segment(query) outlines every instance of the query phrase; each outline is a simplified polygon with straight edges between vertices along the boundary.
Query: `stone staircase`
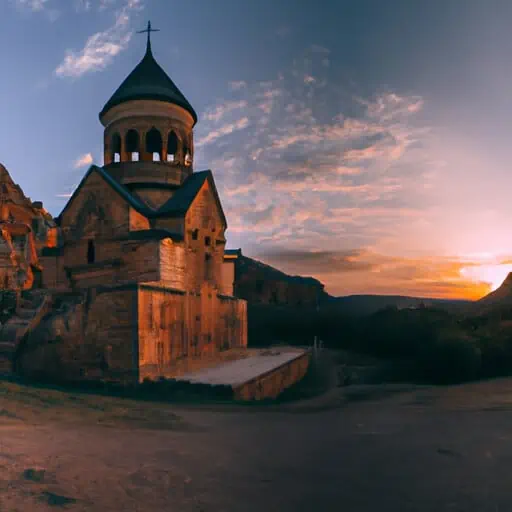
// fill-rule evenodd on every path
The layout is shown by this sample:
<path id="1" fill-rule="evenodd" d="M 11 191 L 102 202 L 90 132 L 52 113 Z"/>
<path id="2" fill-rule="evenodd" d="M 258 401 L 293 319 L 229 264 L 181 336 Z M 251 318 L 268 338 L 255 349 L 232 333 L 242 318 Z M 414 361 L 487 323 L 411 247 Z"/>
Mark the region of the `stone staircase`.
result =
<path id="1" fill-rule="evenodd" d="M 14 370 L 13 366 L 15 353 L 19 345 L 30 332 L 37 327 L 41 320 L 51 308 L 51 296 L 43 290 L 32 290 L 24 293 L 13 316 L 8 319 L 4 324 L 0 326 L 0 377 L 7 377 L 13 374 Z"/>

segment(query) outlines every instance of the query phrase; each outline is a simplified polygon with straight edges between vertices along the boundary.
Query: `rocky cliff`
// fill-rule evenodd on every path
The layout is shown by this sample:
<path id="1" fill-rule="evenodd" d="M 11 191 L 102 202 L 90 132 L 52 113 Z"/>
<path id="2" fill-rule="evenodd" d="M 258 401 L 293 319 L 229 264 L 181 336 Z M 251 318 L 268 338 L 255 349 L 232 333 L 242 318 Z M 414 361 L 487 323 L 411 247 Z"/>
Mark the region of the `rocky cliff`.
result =
<path id="1" fill-rule="evenodd" d="M 251 304 L 269 304 L 299 307 L 310 307 L 322 302 L 331 297 L 325 291 L 322 283 L 311 277 L 291 276 L 277 269 L 241 254 L 235 263 L 235 295 L 246 300 Z"/>

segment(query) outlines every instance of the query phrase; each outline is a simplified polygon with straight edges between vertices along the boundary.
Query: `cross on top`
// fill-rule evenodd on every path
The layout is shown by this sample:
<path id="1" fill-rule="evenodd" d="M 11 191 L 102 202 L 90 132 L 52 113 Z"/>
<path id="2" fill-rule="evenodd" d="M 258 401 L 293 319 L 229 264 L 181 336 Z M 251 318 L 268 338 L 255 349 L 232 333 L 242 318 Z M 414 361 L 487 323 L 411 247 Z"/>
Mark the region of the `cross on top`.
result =
<path id="1" fill-rule="evenodd" d="M 147 51 L 151 51 L 151 40 L 150 38 L 151 32 L 157 32 L 161 30 L 159 29 L 152 29 L 151 27 L 151 23 L 152 22 L 148 21 L 148 25 L 146 30 L 138 31 L 137 33 L 141 34 L 143 33 L 147 33 Z"/>

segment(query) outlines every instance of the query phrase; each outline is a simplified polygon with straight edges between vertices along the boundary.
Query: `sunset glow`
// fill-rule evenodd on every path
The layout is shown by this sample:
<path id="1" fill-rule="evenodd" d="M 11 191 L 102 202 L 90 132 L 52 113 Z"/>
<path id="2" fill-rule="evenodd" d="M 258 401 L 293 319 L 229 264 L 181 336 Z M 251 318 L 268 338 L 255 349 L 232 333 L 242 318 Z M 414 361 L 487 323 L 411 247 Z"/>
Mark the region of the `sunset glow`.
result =
<path id="1" fill-rule="evenodd" d="M 509 273 L 512 272 L 512 264 L 496 264 L 494 265 L 490 264 L 488 265 L 484 265 L 469 267 L 465 267 L 461 269 L 461 274 L 466 278 L 474 281 L 478 283 L 487 283 L 492 291 L 496 290 L 503 282 Z"/>
<path id="2" fill-rule="evenodd" d="M 172 18 L 189 22 L 167 24 L 170 15 L 165 2 L 126 0 L 74 2 L 51 0 L 40 2 L 11 0 L 0 7 L 10 51 L 4 55 L 3 69 L 23 69 L 0 82 L 0 160 L 32 200 L 42 200 L 52 215 L 58 215 L 91 162 L 102 166 L 102 132 L 97 117 L 100 107 L 142 55 L 144 38 L 134 33 L 150 19 L 163 20 L 153 46 L 154 54 L 195 108 L 199 118 L 195 130 L 194 171 L 212 169 L 228 222 L 228 248 L 242 248 L 244 253 L 289 273 L 318 277 L 332 295 L 369 293 L 476 299 L 498 286 L 512 268 L 512 239 L 509 234 L 512 205 L 509 198 L 512 187 L 510 129 L 510 26 L 512 2 L 492 11 L 470 2 L 462 9 L 446 5 L 440 17 L 437 3 L 402 2 L 398 12 L 377 1 L 368 9 L 354 1 L 348 17 L 339 2 L 327 2 L 319 11 L 313 2 L 296 7 L 292 0 L 264 4 L 222 0 L 222 9 L 207 2 L 174 4 Z M 407 20 L 408 32 L 395 31 L 397 12 Z M 30 151 L 26 147 L 26 124 L 31 126 Z M 238 27 L 219 35 L 218 26 Z M 189 40 L 191 23 L 199 37 Z M 363 32 L 353 19 L 365 20 Z"/>

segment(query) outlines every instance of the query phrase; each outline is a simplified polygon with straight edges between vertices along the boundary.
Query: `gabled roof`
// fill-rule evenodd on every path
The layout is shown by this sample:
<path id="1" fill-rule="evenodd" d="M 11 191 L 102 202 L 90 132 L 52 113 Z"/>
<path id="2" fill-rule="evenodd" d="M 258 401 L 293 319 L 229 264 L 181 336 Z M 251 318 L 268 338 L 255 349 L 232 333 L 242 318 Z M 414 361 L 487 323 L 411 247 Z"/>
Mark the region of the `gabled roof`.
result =
<path id="1" fill-rule="evenodd" d="M 218 206 L 221 217 L 227 228 L 227 223 L 213 178 L 211 170 L 203 171 L 191 174 L 169 200 L 158 210 L 153 210 L 147 206 L 126 187 L 113 178 L 104 168 L 92 165 L 85 175 L 60 214 L 55 220 L 60 225 L 62 217 L 65 212 L 73 202 L 86 182 L 89 176 L 94 172 L 103 178 L 105 182 L 125 200 L 138 212 L 148 218 L 171 217 L 177 217 L 184 216 L 187 212 L 204 183 L 208 181 Z"/>
<path id="2" fill-rule="evenodd" d="M 56 219 L 59 224 L 62 217 L 65 212 L 70 206 L 78 195 L 81 189 L 86 182 L 89 176 L 94 172 L 101 176 L 110 186 L 138 212 L 148 217 L 154 212 L 137 198 L 130 193 L 129 189 L 117 181 L 104 169 L 95 165 L 92 165 L 82 179 L 80 183 L 71 196 L 64 208 Z"/>
<path id="3" fill-rule="evenodd" d="M 113 107 L 127 101 L 136 100 L 156 100 L 171 103 L 180 106 L 189 112 L 192 116 L 195 124 L 197 121 L 197 115 L 193 108 L 185 97 L 174 83 L 153 57 L 150 44 L 149 43 L 145 55 L 141 61 L 127 77 L 105 105 L 100 114 L 100 119 L 109 110 Z"/>
<path id="4" fill-rule="evenodd" d="M 168 201 L 161 206 L 157 213 L 158 216 L 167 217 L 180 216 L 185 215 L 204 183 L 208 181 L 212 191 L 220 213 L 223 223 L 227 228 L 227 221 L 220 201 L 211 170 L 207 170 L 195 173 L 192 173 L 185 181 L 182 185 Z"/>

